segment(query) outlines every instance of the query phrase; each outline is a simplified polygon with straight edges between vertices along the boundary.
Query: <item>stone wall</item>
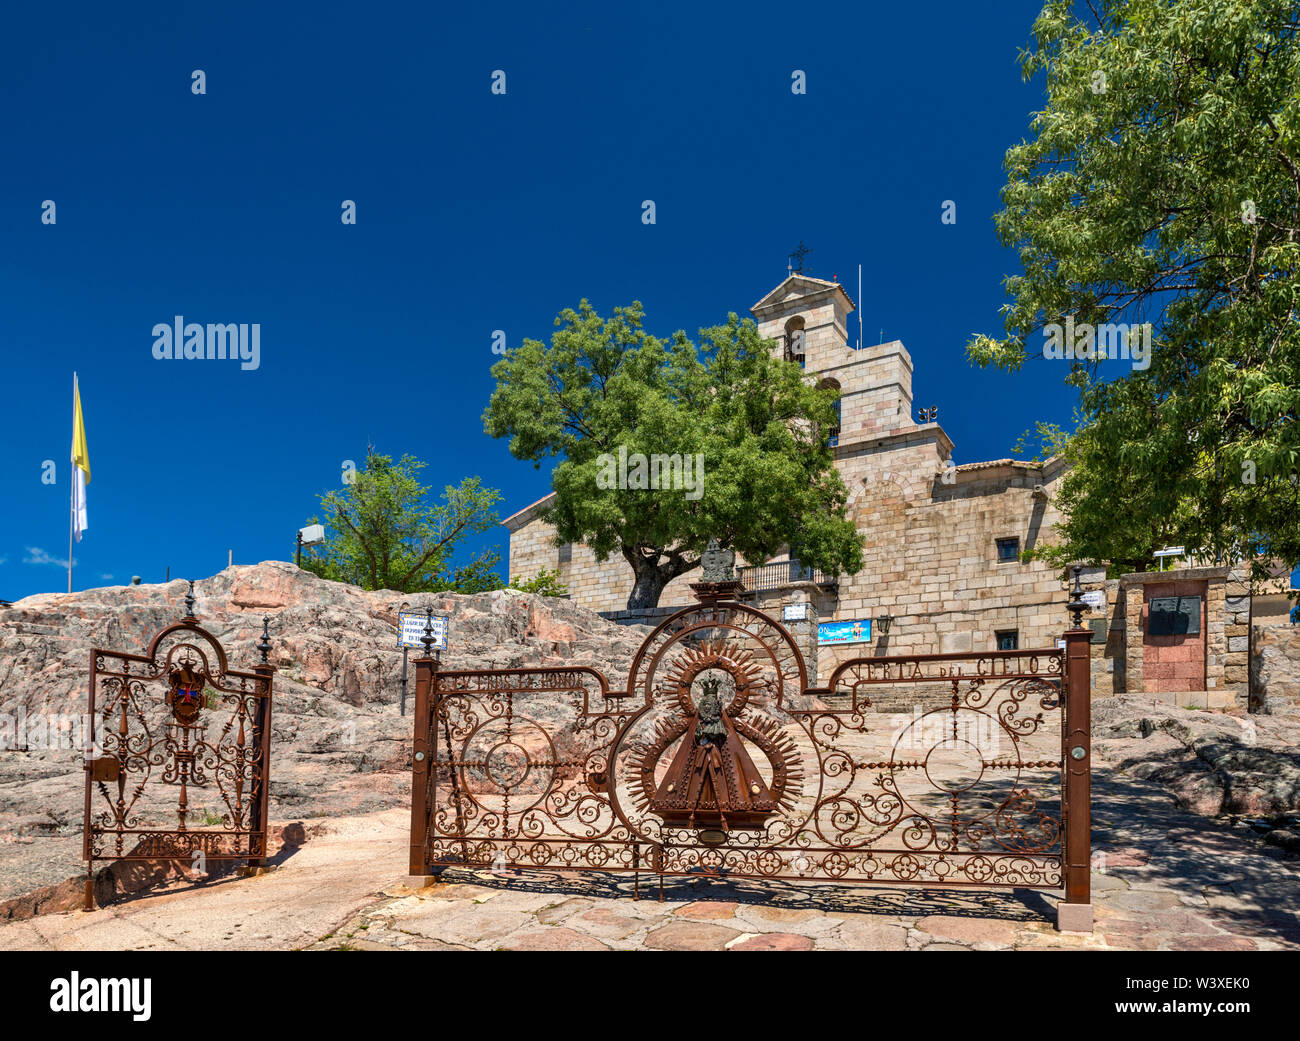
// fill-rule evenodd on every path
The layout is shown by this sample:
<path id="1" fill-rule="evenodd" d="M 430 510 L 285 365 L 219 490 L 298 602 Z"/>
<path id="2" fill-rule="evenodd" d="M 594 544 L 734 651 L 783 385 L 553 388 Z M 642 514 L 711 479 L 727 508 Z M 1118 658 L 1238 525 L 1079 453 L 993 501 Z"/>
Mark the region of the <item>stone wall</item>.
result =
<path id="1" fill-rule="evenodd" d="M 1148 582 L 1142 586 L 1142 619 L 1149 629 L 1143 639 L 1143 661 L 1142 672 L 1145 693 L 1205 691 L 1207 686 L 1206 641 L 1209 629 L 1208 618 L 1212 611 L 1209 599 L 1207 581 L 1186 580 L 1178 582 Z M 1165 635 L 1154 635 L 1149 632 L 1151 603 L 1153 599 L 1167 597 L 1197 597 L 1199 602 L 1196 633 Z"/>
<path id="2" fill-rule="evenodd" d="M 857 349 L 848 347 L 846 325 L 854 304 L 837 284 L 796 274 L 751 308 L 761 332 L 780 354 L 792 320 L 803 323 L 805 369 L 810 379 L 834 382 L 841 390 L 841 424 L 835 462 L 849 490 L 848 513 L 866 539 L 864 566 L 857 576 L 844 576 L 834 595 L 814 588 L 807 593 L 822 621 L 893 616 L 890 635 L 872 644 L 824 648 L 818 663 L 823 676 L 846 656 L 994 650 L 1000 633 L 1015 632 L 1019 647 L 1052 646 L 1068 624 L 1065 589 L 1059 570 L 1042 564 L 998 559 L 997 539 L 1015 538 L 1022 553 L 1047 538 L 1059 517 L 1050 499 L 1063 466 L 1055 462 L 1039 465 L 1008 460 L 952 466 L 953 444 L 938 423 L 915 423 L 912 417 L 912 358 L 900 340 Z M 510 578 L 530 577 L 543 567 L 557 568 L 574 601 L 601 612 L 622 612 L 633 585 L 632 571 L 620 555 L 600 564 L 586 546 L 555 547 L 553 529 L 540 520 L 546 499 L 510 517 Z M 660 606 L 686 606 L 694 601 L 688 585 L 698 577 L 690 573 L 671 582 L 660 599 Z"/>
<path id="3" fill-rule="evenodd" d="M 1251 696 L 1252 710 L 1300 718 L 1300 625 L 1285 623 L 1253 626 L 1253 651 L 1250 664 Z"/>
<path id="4" fill-rule="evenodd" d="M 1151 693 L 1184 707 L 1246 710 L 1249 702 L 1249 633 L 1250 594 L 1245 571 L 1223 567 L 1189 567 L 1171 571 L 1126 574 L 1120 579 L 1126 595 L 1124 647 L 1125 693 Z M 1201 634 L 1158 637 L 1147 635 L 1150 598 L 1163 595 L 1203 595 Z"/>
<path id="5" fill-rule="evenodd" d="M 841 583 L 836 619 L 894 617 L 887 653 L 944 653 L 995 649 L 999 632 L 1016 632 L 1019 648 L 1051 646 L 1068 626 L 1065 586 L 1059 567 L 998 558 L 998 539 L 1016 538 L 1020 552 L 1035 547 L 1059 517 L 1049 501 L 1057 472 L 1010 461 L 957 468 L 948 484 L 939 477 L 941 441 L 935 435 L 928 446 L 913 445 L 892 453 L 883 472 L 871 471 L 881 463 L 876 456 L 848 459 L 842 469 L 856 494 L 850 515 L 866 538 L 864 570 Z"/>
<path id="6" fill-rule="evenodd" d="M 621 554 L 612 556 L 602 564 L 590 548 L 580 543 L 569 546 L 566 561 L 560 547 L 555 546 L 555 528 L 534 516 L 510 534 L 509 580 L 534 577 L 542 567 L 559 571 L 561 583 L 567 587 L 571 599 L 585 607 L 600 613 L 625 611 L 634 584 L 633 571 Z M 659 602 L 660 606 L 684 606 L 696 602 L 689 587 L 691 582 L 700 580 L 697 569 L 672 581 L 664 590 Z"/>
<path id="7" fill-rule="evenodd" d="M 809 680 L 824 681 L 839 662 L 852 657 L 996 650 L 1000 633 L 1015 633 L 1019 649 L 1054 647 L 1068 626 L 1069 584 L 1059 570 L 1039 562 L 1023 563 L 1018 555 L 1050 539 L 1061 517 L 1052 499 L 1065 466 L 1059 459 L 1037 464 L 1007 459 L 953 466 L 954 445 L 938 423 L 915 423 L 912 414 L 912 357 L 900 341 L 851 349 L 846 332 L 854 304 L 841 285 L 794 274 L 750 310 L 779 355 L 792 322 L 803 325 L 805 372 L 811 381 L 833 381 L 841 390 L 841 423 L 835 463 L 848 489 L 848 515 L 865 538 L 864 566 L 857 576 L 843 576 L 837 590 L 786 588 L 748 598 L 778 617 L 781 605 L 802 592 L 822 621 L 893 618 L 889 634 L 867 644 L 821 647 Z M 1251 596 L 1243 574 L 1226 569 L 1186 568 L 1176 572 L 1124 576 L 1109 582 L 1100 568 L 1084 571 L 1083 590 L 1101 595 L 1101 604 L 1084 615 L 1095 633 L 1092 645 L 1092 689 L 1098 695 L 1147 691 L 1193 707 L 1245 708 L 1249 696 Z M 546 499 L 510 517 L 510 580 L 557 567 L 575 602 L 604 613 L 625 611 L 634 576 L 620 555 L 600 564 L 587 546 L 555 547 L 554 529 L 540 520 Z M 1147 583 L 1191 582 L 1204 597 L 1200 636 L 1146 639 Z M 666 613 L 695 602 L 688 585 L 699 578 L 696 571 L 670 582 L 659 602 Z M 999 559 L 998 539 L 1018 539 L 1016 559 Z M 1259 668 L 1271 676 L 1286 672 L 1268 650 Z M 1272 647 L 1294 646 L 1279 634 Z"/>

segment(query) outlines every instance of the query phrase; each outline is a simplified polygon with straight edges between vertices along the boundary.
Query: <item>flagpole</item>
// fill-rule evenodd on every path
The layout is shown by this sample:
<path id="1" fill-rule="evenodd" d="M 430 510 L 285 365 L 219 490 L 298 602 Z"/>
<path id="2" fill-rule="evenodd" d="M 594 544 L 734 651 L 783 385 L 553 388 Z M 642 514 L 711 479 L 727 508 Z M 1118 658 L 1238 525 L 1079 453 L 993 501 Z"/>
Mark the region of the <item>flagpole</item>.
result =
<path id="1" fill-rule="evenodd" d="M 67 592 L 72 594 L 73 542 L 75 519 L 76 463 L 74 462 L 70 470 L 70 506 L 68 556 L 68 585 Z M 76 425 L 77 374 L 74 370 L 74 420 L 73 453 L 75 455 Z"/>

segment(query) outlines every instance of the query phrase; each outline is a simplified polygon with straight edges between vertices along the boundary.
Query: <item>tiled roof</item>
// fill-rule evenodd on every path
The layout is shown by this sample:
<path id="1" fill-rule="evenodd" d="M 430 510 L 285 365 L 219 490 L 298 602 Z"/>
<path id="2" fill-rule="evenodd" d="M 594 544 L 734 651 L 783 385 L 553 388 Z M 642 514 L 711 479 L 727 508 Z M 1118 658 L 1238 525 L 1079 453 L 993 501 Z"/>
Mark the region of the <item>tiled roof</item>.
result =
<path id="1" fill-rule="evenodd" d="M 513 514 L 501 521 L 502 525 L 509 526 L 510 522 L 549 501 L 554 499 L 556 493 L 552 492 L 531 504 L 517 511 Z"/>
<path id="2" fill-rule="evenodd" d="M 1054 456 L 1041 462 L 1032 462 L 1007 458 L 1003 459 L 970 463 L 958 465 L 955 469 L 960 472 L 1009 467 L 1031 470 L 1039 470 L 1045 467 L 1058 457 Z"/>

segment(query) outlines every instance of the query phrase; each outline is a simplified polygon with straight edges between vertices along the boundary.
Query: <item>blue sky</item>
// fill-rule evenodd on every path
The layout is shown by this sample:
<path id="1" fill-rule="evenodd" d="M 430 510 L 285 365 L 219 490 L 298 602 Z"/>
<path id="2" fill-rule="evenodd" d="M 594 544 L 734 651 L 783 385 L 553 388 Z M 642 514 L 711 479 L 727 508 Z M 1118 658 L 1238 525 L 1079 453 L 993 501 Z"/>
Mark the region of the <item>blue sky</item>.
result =
<path id="1" fill-rule="evenodd" d="M 936 405 L 960 463 L 1003 456 L 1037 419 L 1068 423 L 1075 400 L 1059 369 L 1040 361 L 1016 376 L 972 370 L 962 352 L 969 333 L 998 331 L 1003 279 L 1016 262 L 993 235 L 1005 148 L 1024 136 L 1042 84 L 1023 84 L 1016 61 L 1040 4 L 1030 0 L 992 4 L 652 5 L 304 5 L 291 16 L 270 5 L 172 3 L 126 15 L 102 5 L 23 6 L 0 25 L 0 338 L 5 450 L 0 458 L 0 599 L 65 589 L 72 371 L 79 372 L 91 460 L 90 529 L 76 551 L 75 587 L 212 575 L 227 564 L 290 558 L 294 533 L 367 445 L 428 460 L 427 482 L 439 488 L 474 473 L 503 493 L 502 517 L 547 493 L 549 477 L 482 433 L 481 414 L 491 390 L 491 335 L 549 337 L 555 312 L 587 296 L 602 311 L 640 298 L 652 332 L 694 331 L 746 310 L 786 275 L 787 254 L 803 239 L 812 275 L 841 277 L 854 297 L 861 262 L 866 341 L 901 338 L 915 359 L 915 405 Z M 187 321 L 261 324 L 260 365 L 154 359 L 152 328 L 179 315 Z M 342 200 L 356 201 L 357 225 L 340 223 Z M 807 95 L 791 94 L 792 70 L 806 71 Z M 940 223 L 943 200 L 957 202 L 957 224 Z M 192 70 L 205 71 L 207 94 L 191 93 Z M 644 199 L 656 201 L 657 224 L 641 223 Z M 489 90 L 496 69 L 507 73 L 504 97 Z M 55 200 L 57 224 L 40 222 L 45 199 Z M 42 484 L 44 460 L 56 461 L 56 484 Z M 501 527 L 474 544 L 508 544 Z"/>

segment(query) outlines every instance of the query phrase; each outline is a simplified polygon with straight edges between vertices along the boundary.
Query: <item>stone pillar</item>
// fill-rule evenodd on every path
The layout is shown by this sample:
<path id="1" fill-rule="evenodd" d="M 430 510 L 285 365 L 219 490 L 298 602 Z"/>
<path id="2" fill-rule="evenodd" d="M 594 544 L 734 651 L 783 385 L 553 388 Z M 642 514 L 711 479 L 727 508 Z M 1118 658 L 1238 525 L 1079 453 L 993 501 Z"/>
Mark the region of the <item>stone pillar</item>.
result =
<path id="1" fill-rule="evenodd" d="M 1223 683 L 1226 704 L 1221 707 L 1250 710 L 1249 679 L 1251 644 L 1251 599 L 1249 566 L 1244 564 L 1233 568 L 1227 575 L 1224 587 L 1223 616 L 1225 641 Z"/>
<path id="2" fill-rule="evenodd" d="M 1144 693 L 1143 661 L 1144 613 L 1144 592 L 1141 582 L 1131 583 L 1132 575 L 1126 575 L 1121 579 L 1125 595 L 1125 693 Z"/>
<path id="3" fill-rule="evenodd" d="M 782 599 L 777 617 L 791 634 L 804 659 L 809 685 L 815 687 L 818 683 L 818 615 L 815 603 L 807 593 L 802 591 L 795 591 Z M 802 618 L 785 619 L 787 605 L 796 608 L 796 613 L 802 613 Z"/>

